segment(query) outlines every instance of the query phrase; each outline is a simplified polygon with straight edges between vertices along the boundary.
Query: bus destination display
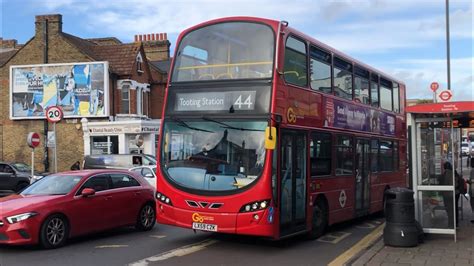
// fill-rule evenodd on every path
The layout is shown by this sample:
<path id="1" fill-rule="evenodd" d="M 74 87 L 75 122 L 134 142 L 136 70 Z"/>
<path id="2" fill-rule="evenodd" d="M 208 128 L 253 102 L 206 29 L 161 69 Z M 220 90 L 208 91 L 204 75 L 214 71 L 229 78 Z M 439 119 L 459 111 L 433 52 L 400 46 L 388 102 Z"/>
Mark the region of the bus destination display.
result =
<path id="1" fill-rule="evenodd" d="M 231 107 L 235 110 L 244 110 L 246 111 L 255 109 L 255 105 L 256 91 L 230 91 L 228 92 L 207 92 L 185 93 L 177 93 L 175 100 L 175 111 L 222 111 L 229 110 Z"/>

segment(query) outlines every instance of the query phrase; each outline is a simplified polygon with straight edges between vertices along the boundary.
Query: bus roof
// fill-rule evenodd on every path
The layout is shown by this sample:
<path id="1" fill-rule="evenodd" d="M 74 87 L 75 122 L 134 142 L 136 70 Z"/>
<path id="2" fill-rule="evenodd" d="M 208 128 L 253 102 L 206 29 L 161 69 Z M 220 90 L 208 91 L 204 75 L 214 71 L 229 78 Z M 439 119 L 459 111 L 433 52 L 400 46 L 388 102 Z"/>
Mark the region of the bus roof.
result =
<path id="1" fill-rule="evenodd" d="M 375 68 L 368 65 L 324 43 L 294 28 L 287 26 L 283 26 L 283 30 L 290 32 L 300 37 L 321 48 L 333 53 L 342 58 L 353 63 L 363 67 L 372 72 L 396 82 L 402 85 L 406 85 L 404 82 Z M 220 23 L 225 22 L 237 21 L 254 22 L 263 23 L 268 25 L 272 27 L 275 32 L 277 31 L 280 21 L 272 19 L 263 18 L 246 16 L 236 16 L 232 17 L 226 17 L 215 19 L 209 20 L 196 25 L 182 31 L 179 37 L 179 42 L 185 34 L 207 25 Z"/>

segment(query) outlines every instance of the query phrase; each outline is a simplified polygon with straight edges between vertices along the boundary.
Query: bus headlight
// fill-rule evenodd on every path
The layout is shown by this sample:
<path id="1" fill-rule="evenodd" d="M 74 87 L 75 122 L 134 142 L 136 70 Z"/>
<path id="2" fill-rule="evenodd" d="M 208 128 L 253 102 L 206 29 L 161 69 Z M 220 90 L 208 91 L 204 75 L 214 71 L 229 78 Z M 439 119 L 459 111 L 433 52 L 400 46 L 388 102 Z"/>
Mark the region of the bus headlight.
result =
<path id="1" fill-rule="evenodd" d="M 250 212 L 255 211 L 262 210 L 267 208 L 270 202 L 270 200 L 260 200 L 262 201 L 257 201 L 249 203 L 246 204 L 241 207 L 239 212 Z"/>
<path id="2" fill-rule="evenodd" d="M 172 204 L 171 199 L 162 193 L 161 192 L 157 192 L 156 195 L 156 199 L 165 204 L 172 206 Z"/>

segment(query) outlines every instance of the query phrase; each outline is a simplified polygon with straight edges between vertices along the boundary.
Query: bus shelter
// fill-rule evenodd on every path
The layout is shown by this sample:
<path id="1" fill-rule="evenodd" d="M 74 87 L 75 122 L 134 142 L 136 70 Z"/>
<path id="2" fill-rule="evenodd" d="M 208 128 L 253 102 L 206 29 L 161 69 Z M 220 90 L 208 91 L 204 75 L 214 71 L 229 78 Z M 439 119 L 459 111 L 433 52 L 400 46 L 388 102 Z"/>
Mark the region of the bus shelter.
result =
<path id="1" fill-rule="evenodd" d="M 422 227 L 425 233 L 444 234 L 452 234 L 456 242 L 456 219 L 460 219 L 460 214 L 456 218 L 457 202 L 455 195 L 455 170 L 462 174 L 462 167 L 466 167 L 467 156 L 463 157 L 461 153 L 462 128 L 474 127 L 474 101 L 461 102 L 437 103 L 423 104 L 407 107 L 407 117 L 410 142 L 409 156 L 410 164 L 410 184 L 415 193 L 415 217 Z"/>

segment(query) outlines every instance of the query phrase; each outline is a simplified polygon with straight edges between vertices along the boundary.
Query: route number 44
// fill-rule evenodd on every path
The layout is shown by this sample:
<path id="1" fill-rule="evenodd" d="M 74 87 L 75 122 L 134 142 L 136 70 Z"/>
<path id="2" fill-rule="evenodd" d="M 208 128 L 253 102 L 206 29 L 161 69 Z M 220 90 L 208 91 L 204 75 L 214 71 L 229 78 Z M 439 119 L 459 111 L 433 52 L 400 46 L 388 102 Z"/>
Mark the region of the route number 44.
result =
<path id="1" fill-rule="evenodd" d="M 248 95 L 248 96 L 243 103 L 242 100 L 243 96 L 241 95 L 239 95 L 239 96 L 233 105 L 238 107 L 238 109 L 242 109 L 242 105 L 247 106 L 246 110 L 247 109 L 252 109 L 251 107 L 253 103 L 251 97 L 253 95 Z"/>

